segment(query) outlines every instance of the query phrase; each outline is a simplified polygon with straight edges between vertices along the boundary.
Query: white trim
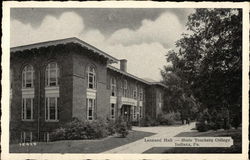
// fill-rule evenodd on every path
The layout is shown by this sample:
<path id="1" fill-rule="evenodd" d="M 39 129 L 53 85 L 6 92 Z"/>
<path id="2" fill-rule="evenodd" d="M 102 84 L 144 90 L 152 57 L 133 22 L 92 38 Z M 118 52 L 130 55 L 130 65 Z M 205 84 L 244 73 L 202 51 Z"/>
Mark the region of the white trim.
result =
<path id="1" fill-rule="evenodd" d="M 143 105 L 143 101 L 139 101 L 139 106 L 142 107 Z"/>
<path id="2" fill-rule="evenodd" d="M 116 104 L 117 102 L 117 97 L 111 96 L 110 97 L 110 103 L 112 103 Z"/>
<path id="3" fill-rule="evenodd" d="M 96 90 L 92 89 L 89 89 L 88 87 L 87 92 L 87 98 L 90 99 L 95 99 L 96 97 Z"/>
<path id="4" fill-rule="evenodd" d="M 53 87 L 45 87 L 45 97 L 59 97 L 59 87 L 57 86 Z"/>
<path id="5" fill-rule="evenodd" d="M 137 100 L 131 98 L 123 97 L 121 99 L 122 105 L 125 105 L 123 104 L 128 105 L 132 105 L 137 106 Z"/>
<path id="6" fill-rule="evenodd" d="M 21 89 L 22 91 L 22 98 L 34 98 L 34 88 L 23 88 Z"/>
<path id="7" fill-rule="evenodd" d="M 158 105 L 161 110 L 162 107 L 162 103 L 160 102 L 159 101 Z"/>

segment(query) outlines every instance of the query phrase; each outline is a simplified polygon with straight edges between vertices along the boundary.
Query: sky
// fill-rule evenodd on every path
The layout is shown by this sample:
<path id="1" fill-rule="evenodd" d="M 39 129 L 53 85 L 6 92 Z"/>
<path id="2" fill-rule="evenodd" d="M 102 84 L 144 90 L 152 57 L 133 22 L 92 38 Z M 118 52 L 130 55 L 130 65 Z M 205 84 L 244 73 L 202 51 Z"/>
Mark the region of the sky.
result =
<path id="1" fill-rule="evenodd" d="M 86 42 L 119 59 L 128 59 L 127 70 L 128 72 L 142 78 L 149 78 L 157 81 L 161 80 L 160 70 L 167 64 L 165 56 L 169 49 L 174 49 L 176 40 L 181 39 L 181 34 L 185 32 L 186 28 L 185 25 L 189 14 L 194 13 L 193 9 L 144 8 L 73 8 L 12 8 L 10 14 L 10 45 L 12 47 L 46 41 L 72 37 L 76 37 Z M 114 66 L 118 67 L 118 63 Z"/>

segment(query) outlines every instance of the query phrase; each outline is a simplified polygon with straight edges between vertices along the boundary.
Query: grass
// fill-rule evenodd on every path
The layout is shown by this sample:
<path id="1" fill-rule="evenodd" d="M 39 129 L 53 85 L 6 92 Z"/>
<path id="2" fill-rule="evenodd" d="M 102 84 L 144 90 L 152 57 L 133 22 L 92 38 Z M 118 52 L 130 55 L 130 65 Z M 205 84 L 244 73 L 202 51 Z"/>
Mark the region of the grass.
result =
<path id="1" fill-rule="evenodd" d="M 17 144 L 10 145 L 10 153 L 99 153 L 118 147 L 135 141 L 149 136 L 154 135 L 154 133 L 137 131 L 130 131 L 127 137 L 125 138 L 121 138 L 113 136 L 102 139 L 96 140 L 74 140 L 60 141 L 45 143 L 40 143 L 36 146 L 20 146 Z"/>
<path id="2" fill-rule="evenodd" d="M 234 145 L 230 147 L 216 147 L 212 148 L 206 147 L 203 148 L 195 147 L 190 148 L 186 147 L 178 147 L 174 148 L 166 147 L 154 147 L 144 152 L 145 153 L 241 153 L 242 151 L 242 131 L 241 129 L 233 130 L 235 129 L 230 129 L 230 130 L 223 131 L 225 130 L 220 131 L 216 131 L 198 132 L 183 132 L 175 136 L 178 137 L 216 137 L 231 136 L 234 141 Z"/>

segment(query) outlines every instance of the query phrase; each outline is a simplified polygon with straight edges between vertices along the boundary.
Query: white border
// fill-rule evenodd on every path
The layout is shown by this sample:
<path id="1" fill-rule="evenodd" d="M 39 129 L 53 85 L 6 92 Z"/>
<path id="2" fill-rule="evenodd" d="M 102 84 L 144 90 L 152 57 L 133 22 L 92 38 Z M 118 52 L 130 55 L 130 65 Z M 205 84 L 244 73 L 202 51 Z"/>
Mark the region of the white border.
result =
<path id="1" fill-rule="evenodd" d="M 226 159 L 228 160 L 232 159 L 235 160 L 239 159 L 244 160 L 248 159 L 247 155 L 249 142 L 248 139 L 248 122 L 249 116 L 248 109 L 249 105 L 248 102 L 249 96 L 248 94 L 249 82 L 248 76 L 249 68 L 249 2 L 234 3 L 230 2 L 184 2 L 180 3 L 170 2 L 151 2 L 147 1 L 133 2 L 116 2 L 107 1 L 103 2 L 3 2 L 3 11 L 2 26 L 3 32 L 1 48 L 2 46 L 2 85 L 3 90 L 2 95 L 2 113 L 1 121 L 2 125 L 1 146 L 2 151 L 1 155 L 1 159 L 5 160 L 12 159 L 25 159 L 29 158 L 34 159 L 58 159 L 62 160 L 75 159 L 121 159 L 125 160 L 136 159 L 169 159 L 167 160 L 176 159 L 190 159 L 194 160 L 207 159 L 205 160 L 214 159 L 222 160 Z M 243 10 L 243 74 L 243 87 L 242 93 L 243 97 L 242 101 L 243 105 L 242 108 L 243 118 L 243 131 L 242 142 L 243 147 L 242 154 L 9 154 L 9 94 L 10 92 L 9 87 L 9 63 L 10 41 L 10 7 L 15 7 L 24 8 L 28 7 L 59 8 L 109 8 L 242 8 Z"/>

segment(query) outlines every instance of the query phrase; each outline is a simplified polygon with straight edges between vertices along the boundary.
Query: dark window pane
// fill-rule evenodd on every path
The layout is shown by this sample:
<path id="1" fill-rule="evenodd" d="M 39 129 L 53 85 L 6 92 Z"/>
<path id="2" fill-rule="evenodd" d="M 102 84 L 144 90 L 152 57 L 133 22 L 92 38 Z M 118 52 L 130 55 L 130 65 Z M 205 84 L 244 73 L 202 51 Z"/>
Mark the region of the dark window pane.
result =
<path id="1" fill-rule="evenodd" d="M 26 99 L 26 119 L 31 119 L 31 100 L 33 99 Z"/>
<path id="2" fill-rule="evenodd" d="M 55 116 L 56 109 L 55 102 L 55 98 L 50 98 L 50 118 L 51 120 L 55 120 L 56 117 Z"/>

